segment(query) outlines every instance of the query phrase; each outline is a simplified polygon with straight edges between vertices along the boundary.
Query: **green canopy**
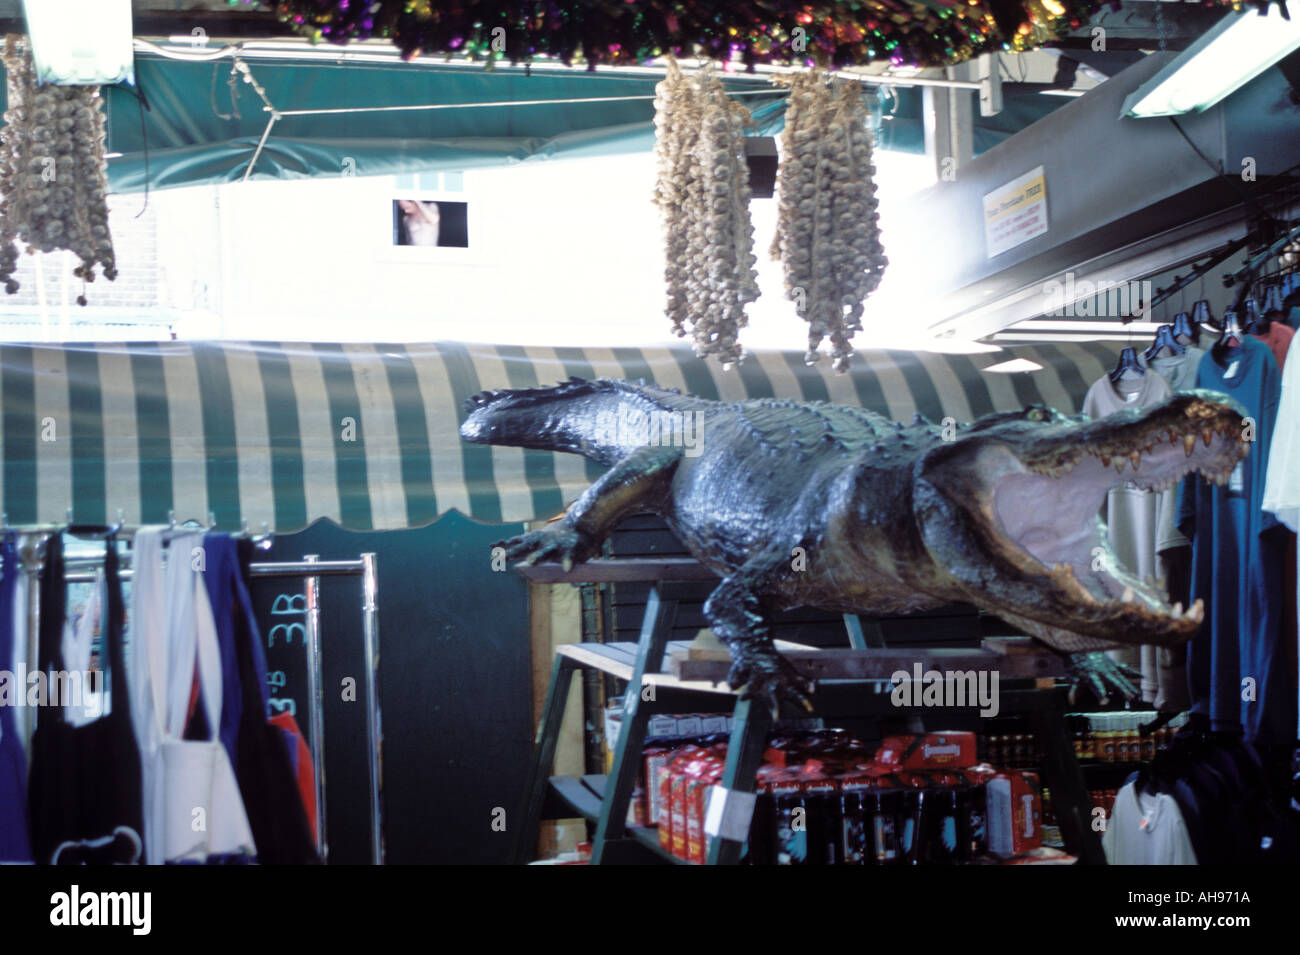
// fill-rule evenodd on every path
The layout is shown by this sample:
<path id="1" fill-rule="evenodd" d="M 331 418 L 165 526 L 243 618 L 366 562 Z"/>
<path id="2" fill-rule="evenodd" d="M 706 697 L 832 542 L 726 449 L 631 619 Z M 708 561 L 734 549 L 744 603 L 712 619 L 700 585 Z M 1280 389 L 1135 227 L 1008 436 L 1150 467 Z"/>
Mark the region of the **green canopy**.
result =
<path id="1" fill-rule="evenodd" d="M 654 75 L 545 70 L 523 71 L 444 65 L 304 62 L 300 59 L 246 58 L 250 73 L 280 116 L 258 155 L 270 114 L 251 83 L 229 83 L 232 59 L 191 63 L 142 54 L 137 59 L 137 83 L 149 108 L 145 112 L 128 89 L 109 88 L 105 95 L 109 123 L 108 152 L 123 154 L 110 160 L 110 186 L 115 193 L 143 190 L 148 162 L 150 188 L 241 180 L 257 153 L 252 178 L 304 178 L 316 176 L 378 175 L 499 165 L 540 157 L 596 156 L 648 151 L 653 145 Z M 742 98 L 755 116 L 754 135 L 771 135 L 780 128 L 785 96 L 764 79 L 742 77 L 727 81 L 732 92 L 755 92 Z M 357 109 L 365 111 L 295 115 L 295 111 Z M 417 110 L 393 109 L 434 104 L 452 108 Z"/>
<path id="2" fill-rule="evenodd" d="M 539 158 L 575 158 L 646 152 L 654 147 L 654 74 L 545 67 L 528 71 L 436 63 L 379 63 L 246 55 L 242 61 L 279 115 L 267 135 L 270 112 L 253 84 L 232 77 L 231 57 L 193 63 L 141 52 L 136 63 L 137 88 L 147 106 L 127 87 L 106 88 L 110 190 L 120 193 L 181 186 L 242 180 L 256 156 L 251 178 L 274 179 L 413 173 L 509 164 Z M 921 90 L 905 87 L 880 98 L 880 148 L 913 153 L 924 152 Z M 762 77 L 736 74 L 725 77 L 726 86 L 754 113 L 754 136 L 777 135 L 783 127 L 784 92 Z M 976 117 L 975 150 L 981 153 L 1060 104 L 1050 96 L 1008 97 L 1000 116 Z M 433 105 L 439 109 L 400 109 Z"/>

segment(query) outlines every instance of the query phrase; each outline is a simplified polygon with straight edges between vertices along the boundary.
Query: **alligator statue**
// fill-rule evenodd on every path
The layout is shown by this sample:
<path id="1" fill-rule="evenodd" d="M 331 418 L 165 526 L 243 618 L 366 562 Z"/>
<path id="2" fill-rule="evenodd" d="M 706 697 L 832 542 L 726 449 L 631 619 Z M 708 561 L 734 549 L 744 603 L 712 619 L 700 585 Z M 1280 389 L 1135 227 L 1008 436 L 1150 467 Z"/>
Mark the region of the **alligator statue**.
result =
<path id="1" fill-rule="evenodd" d="M 772 643 L 768 621 L 775 612 L 805 605 L 840 612 L 903 614 L 961 601 L 990 612 L 1067 656 L 1076 688 L 1088 686 L 1104 699 L 1111 687 L 1134 696 L 1134 674 L 1100 651 L 1122 645 L 1173 646 L 1191 639 L 1203 619 L 1203 606 L 1169 605 L 1157 581 L 1138 579 L 1118 563 L 1099 513 L 1108 489 L 1129 480 L 1144 489 L 1163 490 L 1193 472 L 1222 485 L 1249 449 L 1243 418 L 1227 397 L 1207 392 L 1180 393 L 1155 406 L 1096 420 L 1069 418 L 1042 405 L 983 417 L 970 424 L 897 423 L 860 408 L 768 398 L 725 404 L 625 380 L 571 380 L 556 387 L 485 392 L 468 399 L 460 435 L 469 442 L 578 453 L 608 468 L 558 520 L 503 543 L 509 560 L 579 562 L 595 556 L 621 517 L 640 510 L 659 514 L 695 557 L 723 577 L 705 604 L 704 615 L 733 658 L 727 684 L 776 708 L 782 698 L 807 704 L 807 686 Z"/>

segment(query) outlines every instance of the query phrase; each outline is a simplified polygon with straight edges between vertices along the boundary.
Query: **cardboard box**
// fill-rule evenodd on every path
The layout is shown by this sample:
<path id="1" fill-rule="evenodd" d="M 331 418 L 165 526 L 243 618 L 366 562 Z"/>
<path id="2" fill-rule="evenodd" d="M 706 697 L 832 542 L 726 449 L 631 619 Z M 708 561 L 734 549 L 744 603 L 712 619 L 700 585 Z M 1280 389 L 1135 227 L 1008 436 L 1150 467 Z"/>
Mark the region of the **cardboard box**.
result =
<path id="1" fill-rule="evenodd" d="M 957 769 L 975 766 L 978 762 L 976 750 L 976 733 L 963 731 L 945 731 L 915 735 L 885 737 L 876 754 L 875 761 L 878 765 L 899 769 L 927 769 L 934 768 Z"/>
<path id="2" fill-rule="evenodd" d="M 1012 772 L 996 774 L 986 785 L 988 840 L 989 853 L 1003 858 L 1023 855 L 1042 846 L 1041 790 L 1037 774 L 1030 772 Z"/>

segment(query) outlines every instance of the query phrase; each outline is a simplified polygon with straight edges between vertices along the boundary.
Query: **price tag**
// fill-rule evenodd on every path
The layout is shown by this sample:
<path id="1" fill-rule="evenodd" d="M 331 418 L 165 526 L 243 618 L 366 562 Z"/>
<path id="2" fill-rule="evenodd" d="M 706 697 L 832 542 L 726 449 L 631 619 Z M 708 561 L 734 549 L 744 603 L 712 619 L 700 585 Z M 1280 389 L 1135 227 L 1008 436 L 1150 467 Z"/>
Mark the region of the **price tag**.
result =
<path id="1" fill-rule="evenodd" d="M 711 837 L 719 837 L 738 842 L 744 842 L 748 837 L 753 814 L 756 803 L 756 794 L 729 790 L 720 785 L 712 785 L 710 789 L 704 824 L 704 833 Z"/>

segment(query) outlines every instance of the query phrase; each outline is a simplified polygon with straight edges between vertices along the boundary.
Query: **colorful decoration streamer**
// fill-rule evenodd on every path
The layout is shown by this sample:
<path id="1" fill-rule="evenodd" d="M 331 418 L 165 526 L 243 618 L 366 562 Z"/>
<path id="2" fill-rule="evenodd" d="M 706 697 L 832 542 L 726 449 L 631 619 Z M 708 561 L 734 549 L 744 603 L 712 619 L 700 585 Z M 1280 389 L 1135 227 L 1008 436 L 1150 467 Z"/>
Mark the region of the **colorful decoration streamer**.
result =
<path id="1" fill-rule="evenodd" d="M 929 67 L 956 64 L 987 52 L 1028 50 L 1048 43 L 1087 21 L 1104 3 L 1100 0 L 850 0 L 803 2 L 791 0 L 458 0 L 227 0 L 232 5 L 272 6 L 280 18 L 313 39 L 337 43 L 388 37 L 405 55 L 442 54 L 518 62 L 549 55 L 566 63 L 631 64 L 667 55 L 702 56 L 744 66 L 770 62 L 818 64 L 835 68 L 884 61 L 900 65 Z M 1242 2 L 1201 0 L 1201 5 L 1243 8 Z M 1251 5 L 1267 8 L 1273 0 L 1255 0 Z"/>

